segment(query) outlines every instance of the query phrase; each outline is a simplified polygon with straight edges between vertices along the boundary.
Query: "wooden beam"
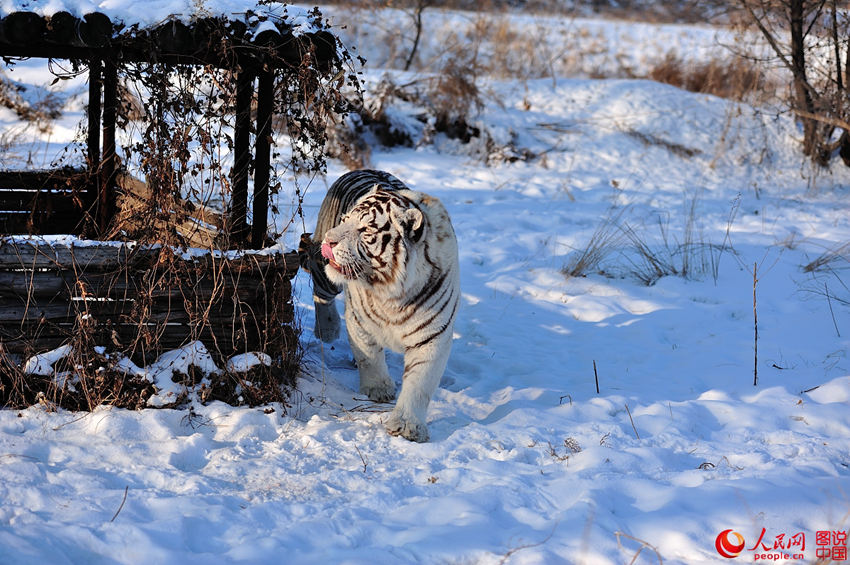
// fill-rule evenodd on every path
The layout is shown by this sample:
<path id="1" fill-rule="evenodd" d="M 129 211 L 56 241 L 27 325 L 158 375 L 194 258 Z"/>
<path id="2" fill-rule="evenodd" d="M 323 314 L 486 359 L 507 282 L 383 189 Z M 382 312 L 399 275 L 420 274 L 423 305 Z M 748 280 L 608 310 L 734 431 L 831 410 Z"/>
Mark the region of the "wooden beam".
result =
<path id="1" fill-rule="evenodd" d="M 254 196 L 253 205 L 252 248 L 257 249 L 264 247 L 267 236 L 269 189 L 272 114 L 274 107 L 274 71 L 270 69 L 264 69 L 259 76 L 257 112 L 257 131 L 255 147 Z"/>
<path id="2" fill-rule="evenodd" d="M 253 95 L 253 73 L 245 69 L 238 71 L 236 90 L 236 111 L 234 131 L 234 165 L 231 173 L 232 181 L 232 196 L 230 210 L 230 229 L 233 242 L 240 246 L 244 244 L 247 238 L 247 219 L 248 177 L 251 158 L 249 144 L 250 133 L 251 103 Z"/>

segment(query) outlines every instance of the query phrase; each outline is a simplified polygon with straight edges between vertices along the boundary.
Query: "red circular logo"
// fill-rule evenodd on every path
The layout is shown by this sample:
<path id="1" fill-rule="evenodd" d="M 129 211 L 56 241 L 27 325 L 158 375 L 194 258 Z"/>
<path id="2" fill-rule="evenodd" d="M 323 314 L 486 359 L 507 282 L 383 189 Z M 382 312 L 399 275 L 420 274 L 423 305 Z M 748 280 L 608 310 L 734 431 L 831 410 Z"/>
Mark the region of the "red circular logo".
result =
<path id="1" fill-rule="evenodd" d="M 739 533 L 735 532 L 731 529 L 726 529 L 717 536 L 715 544 L 717 551 L 723 558 L 731 558 L 737 557 L 743 551 L 745 544 L 744 538 Z"/>

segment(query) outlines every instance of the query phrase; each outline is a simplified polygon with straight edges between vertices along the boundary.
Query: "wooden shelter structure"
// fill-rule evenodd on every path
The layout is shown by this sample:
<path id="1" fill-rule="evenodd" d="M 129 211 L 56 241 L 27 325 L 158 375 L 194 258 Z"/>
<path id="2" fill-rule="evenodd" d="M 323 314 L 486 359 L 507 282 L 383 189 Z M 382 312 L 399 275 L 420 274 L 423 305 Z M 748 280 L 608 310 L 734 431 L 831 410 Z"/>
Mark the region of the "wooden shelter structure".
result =
<path id="1" fill-rule="evenodd" d="M 201 340 L 216 357 L 223 358 L 245 351 L 265 351 L 274 356 L 293 357 L 298 341 L 291 326 L 293 319 L 290 280 L 299 269 L 296 252 L 251 253 L 267 242 L 272 124 L 276 76 L 310 65 L 322 77 L 340 65 L 336 39 L 326 28 L 292 24 L 290 19 L 262 13 L 196 17 L 188 20 L 173 17 L 150 28 L 111 20 L 108 14 L 58 12 L 46 15 L 21 10 L 0 18 L 0 58 L 70 59 L 85 64 L 89 72 L 86 168 L 0 172 L 0 362 L 6 354 L 24 356 L 79 340 L 81 335 L 107 342 L 143 364 L 165 349 L 177 347 L 191 340 Z M 235 75 L 235 102 L 230 202 L 222 223 L 229 231 L 227 241 L 246 251 L 183 256 L 180 251 L 155 245 L 86 242 L 86 246 L 43 238 L 28 238 L 13 234 L 69 234 L 103 238 L 115 216 L 120 175 L 116 139 L 119 98 L 119 71 L 123 65 L 140 62 L 225 69 Z M 249 195 L 249 171 L 253 170 L 253 196 Z M 247 223 L 249 202 L 253 210 L 253 224 Z"/>
<path id="2" fill-rule="evenodd" d="M 174 18 L 152 28 L 140 29 L 110 20 L 106 14 L 95 12 L 78 17 L 63 11 L 45 17 L 32 12 L 14 12 L 0 19 L 0 57 L 68 59 L 86 62 L 90 73 L 87 118 L 87 169 L 0 173 L 0 231 L 7 233 L 72 233 L 86 231 L 104 235 L 116 212 L 117 155 L 116 150 L 116 122 L 118 102 L 118 69 L 126 63 L 143 61 L 179 65 L 209 66 L 230 69 L 236 74 L 232 191 L 228 222 L 232 242 L 254 248 L 262 248 L 267 230 L 272 119 L 275 72 L 281 68 L 298 68 L 308 53 L 318 68 L 327 67 L 338 57 L 335 37 L 325 29 L 296 34 L 287 19 L 263 17 L 248 12 L 238 19 L 206 16 L 187 23 Z M 253 155 L 253 226 L 247 224 L 249 172 L 252 157 L 250 143 L 252 101 L 256 99 L 255 145 Z"/>

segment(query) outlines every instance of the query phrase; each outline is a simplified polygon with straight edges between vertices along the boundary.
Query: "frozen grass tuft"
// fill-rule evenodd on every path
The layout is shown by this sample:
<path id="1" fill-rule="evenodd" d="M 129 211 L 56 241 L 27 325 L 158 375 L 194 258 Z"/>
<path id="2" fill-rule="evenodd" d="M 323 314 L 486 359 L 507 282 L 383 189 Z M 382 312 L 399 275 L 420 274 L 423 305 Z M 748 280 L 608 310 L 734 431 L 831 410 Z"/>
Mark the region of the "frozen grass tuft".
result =
<path id="1" fill-rule="evenodd" d="M 585 246 L 573 253 L 569 261 L 562 271 L 568 277 L 584 276 L 593 272 L 605 273 L 622 271 L 622 265 L 606 267 L 602 263 L 615 251 L 627 262 L 626 274 L 635 278 L 643 284 L 650 286 L 665 276 L 676 276 L 689 279 L 700 279 L 709 275 L 717 282 L 720 258 L 725 250 L 734 251 L 728 243 L 728 238 L 720 245 L 705 241 L 696 229 L 696 216 L 697 200 L 696 196 L 689 201 L 680 238 L 674 237 L 669 218 L 657 220 L 657 234 L 653 234 L 647 227 L 620 219 L 625 215 L 625 209 L 610 215 L 601 222 Z M 734 220 L 734 210 L 729 221 Z"/>
<path id="2" fill-rule="evenodd" d="M 612 207 L 607 217 L 596 229 L 586 245 L 572 254 L 568 263 L 562 268 L 561 272 L 568 277 L 583 277 L 593 272 L 599 271 L 600 265 L 603 261 L 622 241 L 623 234 L 619 227 L 619 222 L 626 209 L 615 211 Z"/>

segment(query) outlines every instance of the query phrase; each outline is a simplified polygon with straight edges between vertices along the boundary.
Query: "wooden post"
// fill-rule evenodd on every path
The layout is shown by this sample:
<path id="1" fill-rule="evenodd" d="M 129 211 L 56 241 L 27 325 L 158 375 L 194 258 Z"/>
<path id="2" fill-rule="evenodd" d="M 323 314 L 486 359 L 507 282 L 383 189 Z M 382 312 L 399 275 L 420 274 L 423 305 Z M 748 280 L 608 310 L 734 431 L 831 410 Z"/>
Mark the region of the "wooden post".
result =
<path id="1" fill-rule="evenodd" d="M 255 146 L 254 194 L 253 207 L 252 248 L 259 249 L 263 247 L 267 236 L 267 225 L 269 194 L 270 157 L 271 143 L 271 130 L 274 101 L 274 71 L 270 69 L 265 69 L 259 74 L 257 114 L 257 132 Z"/>
<path id="2" fill-rule="evenodd" d="M 89 61 L 89 91 L 87 144 L 88 142 L 88 170 L 90 178 L 87 193 L 88 207 L 97 201 L 101 183 L 99 174 L 100 160 L 101 99 L 102 87 L 102 66 L 100 58 L 94 57 Z"/>
<path id="3" fill-rule="evenodd" d="M 92 58 L 89 62 L 89 92 L 88 115 L 88 151 L 89 169 L 93 172 L 98 165 L 100 160 L 100 126 L 101 98 L 101 70 L 102 66 L 99 58 Z"/>
<path id="4" fill-rule="evenodd" d="M 116 177 L 116 153 L 115 136 L 118 95 L 117 64 L 112 60 L 108 59 L 104 63 L 103 78 L 104 101 L 103 106 L 103 156 L 101 171 L 102 178 L 98 197 L 97 218 L 97 225 L 99 232 L 105 234 L 114 215 L 116 197 L 115 193 Z"/>
<path id="5" fill-rule="evenodd" d="M 251 103 L 253 92 L 253 73 L 243 69 L 237 74 L 236 95 L 236 111 L 234 131 L 234 163 L 232 171 L 232 198 L 230 210 L 230 229 L 233 242 L 241 246 L 247 240 L 247 220 L 248 176 L 251 157 L 249 148 Z"/>

